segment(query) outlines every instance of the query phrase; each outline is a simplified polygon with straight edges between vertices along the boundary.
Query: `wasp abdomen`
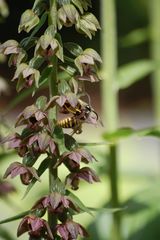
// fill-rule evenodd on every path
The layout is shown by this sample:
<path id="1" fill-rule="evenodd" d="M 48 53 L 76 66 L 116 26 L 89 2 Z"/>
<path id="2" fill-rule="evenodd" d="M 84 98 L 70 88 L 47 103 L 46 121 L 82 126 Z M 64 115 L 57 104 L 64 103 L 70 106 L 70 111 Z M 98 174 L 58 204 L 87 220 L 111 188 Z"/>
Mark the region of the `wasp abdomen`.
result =
<path id="1" fill-rule="evenodd" d="M 69 117 L 61 120 L 59 122 L 58 120 L 58 125 L 63 128 L 73 128 L 77 126 L 78 124 L 79 126 L 78 121 L 73 115 L 73 117 Z"/>

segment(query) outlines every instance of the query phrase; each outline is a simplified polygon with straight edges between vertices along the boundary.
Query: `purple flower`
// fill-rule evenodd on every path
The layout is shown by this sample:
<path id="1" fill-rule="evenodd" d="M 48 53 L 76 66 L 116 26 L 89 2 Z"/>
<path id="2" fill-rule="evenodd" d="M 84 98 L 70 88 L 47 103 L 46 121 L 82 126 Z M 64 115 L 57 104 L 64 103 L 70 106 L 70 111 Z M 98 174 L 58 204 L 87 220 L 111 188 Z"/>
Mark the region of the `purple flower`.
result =
<path id="1" fill-rule="evenodd" d="M 96 182 L 100 182 L 100 180 L 98 176 L 96 176 L 95 172 L 89 168 L 88 167 L 84 167 L 84 168 L 79 169 L 75 172 L 69 174 L 66 178 L 66 184 L 71 186 L 73 190 L 77 190 L 78 188 L 80 178 L 81 179 L 86 181 L 90 183 Z"/>
<path id="2" fill-rule="evenodd" d="M 29 105 L 31 106 L 26 107 L 19 115 L 17 119 L 15 127 L 16 126 L 26 125 L 31 128 L 35 130 L 36 127 L 36 130 L 42 128 L 47 122 L 47 116 L 45 112 L 44 112 L 34 105 Z"/>
<path id="3" fill-rule="evenodd" d="M 33 215 L 27 215 L 29 216 L 25 216 L 20 223 L 17 232 L 17 236 L 18 238 L 20 236 L 26 232 L 28 232 L 28 233 L 31 237 L 35 237 L 36 238 L 41 237 L 45 239 L 54 239 L 50 228 L 46 220 L 39 218 Z"/>
<path id="4" fill-rule="evenodd" d="M 0 45 L 0 53 L 3 53 L 5 55 L 14 54 L 18 54 L 20 51 L 19 43 L 17 41 L 13 40 L 7 40 L 7 41 Z"/>
<path id="5" fill-rule="evenodd" d="M 67 93 L 65 95 L 57 96 L 52 97 L 48 103 L 46 107 L 46 110 L 57 105 L 62 108 L 66 103 L 72 106 L 73 108 L 77 106 L 78 102 L 78 97 L 76 96 L 77 95 L 71 92 Z"/>
<path id="6" fill-rule="evenodd" d="M 95 35 L 95 31 L 96 33 L 97 29 L 100 29 L 100 26 L 98 21 L 96 17 L 91 13 L 87 13 L 85 14 L 84 14 L 78 18 L 78 20 L 76 24 L 76 30 L 81 33 L 83 33 L 89 37 L 91 39 L 92 39 L 92 35 Z"/>
<path id="7" fill-rule="evenodd" d="M 76 78 L 78 80 L 93 82 L 98 82 L 100 80 L 99 75 L 98 77 L 96 70 L 97 72 L 96 66 L 88 64 L 83 63 L 82 65 L 83 71 L 83 75 L 77 75 Z"/>
<path id="8" fill-rule="evenodd" d="M 61 194 L 62 193 L 55 192 L 50 193 L 52 194 L 43 197 L 37 201 L 33 207 L 33 209 L 37 208 L 38 205 L 43 206 L 43 208 L 48 208 L 49 210 L 50 211 L 56 213 L 63 213 L 64 209 L 68 209 L 71 208 L 76 211 L 79 212 L 79 210 L 74 204 L 69 197 L 66 196 Z"/>
<path id="9" fill-rule="evenodd" d="M 15 72 L 14 76 L 12 80 L 15 81 L 13 80 L 18 80 L 17 86 L 17 90 L 18 92 L 22 90 L 24 88 L 28 88 L 32 86 L 33 84 L 33 82 L 38 89 L 38 84 L 40 76 L 40 72 L 38 70 L 31 67 L 25 63 L 20 63 L 17 68 Z"/>
<path id="10" fill-rule="evenodd" d="M 88 234 L 86 230 L 81 225 L 77 223 L 72 221 L 73 220 L 70 220 L 66 221 L 66 222 L 62 224 L 58 224 L 56 228 L 58 235 L 60 235 L 62 239 L 63 240 L 73 240 L 77 239 L 78 235 L 82 237 L 88 237 Z"/>
<path id="11" fill-rule="evenodd" d="M 63 163 L 62 162 L 66 165 L 68 169 L 72 171 L 74 169 L 78 169 L 80 165 L 81 162 L 83 162 L 87 164 L 93 161 L 93 159 L 96 160 L 93 155 L 91 155 L 89 151 L 85 149 L 81 148 L 78 148 L 73 151 L 63 153 L 58 163 L 59 164 Z"/>
<path id="12" fill-rule="evenodd" d="M 80 77 L 78 74 L 77 79 L 80 80 L 86 80 L 91 82 L 95 82 L 99 80 L 97 74 L 96 75 L 97 69 L 96 62 L 100 62 L 101 63 L 102 61 L 100 56 L 94 49 L 88 48 L 89 49 L 85 49 L 75 60 L 75 64 L 77 67 L 80 73 Z"/>
<path id="13" fill-rule="evenodd" d="M 57 149 L 56 144 L 53 139 L 52 136 L 51 138 L 47 132 L 42 132 L 40 133 L 39 133 L 30 137 L 28 142 L 28 146 L 31 146 L 32 145 L 35 150 L 40 153 L 45 153 L 49 149 L 52 154 L 55 154 Z"/>
<path id="14" fill-rule="evenodd" d="M 0 45 L 0 53 L 3 53 L 5 55 L 11 55 L 9 59 L 9 66 L 14 65 L 14 66 L 20 64 L 22 60 L 26 57 L 26 52 L 22 49 L 17 41 L 13 40 L 9 40 Z"/>
<path id="15" fill-rule="evenodd" d="M 7 138 L 3 139 L 3 143 L 8 142 L 9 144 L 9 148 L 17 150 L 17 151 L 19 155 L 20 156 L 22 157 L 27 153 L 28 149 L 25 142 L 23 142 L 23 140 L 21 136 L 17 133 L 14 134 L 14 135 L 6 137 Z"/>
<path id="16" fill-rule="evenodd" d="M 34 54 L 35 56 L 40 55 L 47 58 L 56 55 L 62 62 L 63 60 L 63 49 L 59 41 L 50 34 L 45 34 L 41 36 L 37 42 L 37 44 L 35 48 L 35 52 Z"/>
<path id="17" fill-rule="evenodd" d="M 77 10 L 73 4 L 63 4 L 61 8 L 58 11 L 58 28 L 61 29 L 63 25 L 67 27 L 71 27 L 72 25 L 76 23 L 79 17 L 79 14 Z"/>
<path id="18" fill-rule="evenodd" d="M 11 164 L 10 165 L 7 169 L 4 175 L 4 178 L 7 178 L 10 174 L 11 178 L 17 177 L 15 176 L 20 175 L 21 180 L 23 184 L 28 185 L 33 178 L 33 177 L 37 179 L 39 181 L 40 181 L 40 177 L 39 179 L 36 169 L 33 167 L 28 167 L 23 164 L 22 164 L 18 162 L 15 162 Z"/>

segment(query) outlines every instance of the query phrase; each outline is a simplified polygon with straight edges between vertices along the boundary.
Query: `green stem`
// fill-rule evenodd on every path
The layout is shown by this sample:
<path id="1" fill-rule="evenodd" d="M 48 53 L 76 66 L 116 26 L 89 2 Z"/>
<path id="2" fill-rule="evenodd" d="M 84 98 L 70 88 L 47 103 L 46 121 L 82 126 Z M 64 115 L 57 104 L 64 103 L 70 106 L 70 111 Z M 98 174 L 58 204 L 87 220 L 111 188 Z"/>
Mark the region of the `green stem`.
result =
<path id="1" fill-rule="evenodd" d="M 159 11 L 160 9 L 160 0 L 154 0 L 149 2 L 150 21 L 150 25 L 151 43 L 150 49 L 151 53 L 151 58 L 156 62 L 159 64 L 160 60 L 160 29 L 159 31 L 160 15 Z M 158 67 L 154 72 L 152 76 L 152 82 L 153 98 L 153 102 L 155 118 L 155 123 L 158 125 L 160 125 L 160 70 Z"/>
<path id="2" fill-rule="evenodd" d="M 115 0 L 102 0 L 101 8 L 101 12 L 102 20 L 101 18 L 102 28 L 102 60 L 103 58 L 102 75 L 103 79 L 102 84 L 102 104 L 103 120 L 106 125 L 107 131 L 110 132 L 115 131 L 118 127 L 118 93 L 116 89 L 116 85 L 117 61 L 117 40 L 116 25 Z M 118 176 L 117 155 L 117 146 L 115 145 L 109 147 L 109 160 L 110 158 L 109 164 L 110 169 L 109 176 L 110 180 L 111 198 L 111 203 L 113 208 L 119 208 L 118 180 Z M 122 239 L 121 234 L 120 213 L 116 212 L 113 215 L 113 222 L 111 234 L 111 240 L 118 240 Z"/>
<path id="3" fill-rule="evenodd" d="M 50 98 L 56 95 L 57 95 L 58 91 L 57 84 L 57 57 L 55 56 L 53 56 L 51 60 L 52 68 L 52 70 L 49 77 L 49 86 Z M 55 182 L 58 176 L 58 172 L 56 168 L 55 170 L 53 167 L 56 162 L 56 158 L 55 157 L 51 159 L 52 163 L 50 164 L 49 171 L 49 189 L 50 193 L 52 192 L 54 188 Z M 54 27 L 55 34 L 57 30 L 56 24 L 57 20 L 57 18 L 56 20 L 57 14 L 57 9 L 56 0 L 50 0 L 50 9 L 48 21 L 49 25 L 53 25 Z M 53 215 L 53 213 L 48 212 L 48 221 L 52 232 L 54 232 L 57 221 L 56 215 Z M 57 119 L 57 111 L 55 107 L 54 117 L 53 115 L 54 119 Z"/>
<path id="4" fill-rule="evenodd" d="M 111 200 L 112 208 L 119 208 L 119 201 L 118 184 L 118 176 L 117 159 L 117 147 L 116 145 L 110 147 L 110 153 L 109 151 L 110 157 L 110 165 L 109 163 L 110 171 L 110 176 L 111 194 Z M 121 232 L 121 217 L 120 212 L 114 212 L 113 215 L 113 222 L 111 230 L 111 239 L 114 240 L 118 240 L 122 239 Z"/>
<path id="5" fill-rule="evenodd" d="M 103 61 L 102 72 L 103 79 L 102 86 L 102 105 L 103 113 L 105 121 L 108 131 L 112 131 L 116 130 L 118 122 L 118 108 L 117 97 L 118 99 L 117 91 L 115 85 L 116 74 L 117 68 L 117 44 L 116 37 L 117 39 L 116 32 L 116 20 L 114 6 L 114 0 L 102 0 L 102 5 L 101 3 L 102 9 L 101 8 L 102 13 L 101 14 L 102 18 L 101 23 L 102 21 L 102 39 L 101 37 L 102 43 L 102 57 Z"/>

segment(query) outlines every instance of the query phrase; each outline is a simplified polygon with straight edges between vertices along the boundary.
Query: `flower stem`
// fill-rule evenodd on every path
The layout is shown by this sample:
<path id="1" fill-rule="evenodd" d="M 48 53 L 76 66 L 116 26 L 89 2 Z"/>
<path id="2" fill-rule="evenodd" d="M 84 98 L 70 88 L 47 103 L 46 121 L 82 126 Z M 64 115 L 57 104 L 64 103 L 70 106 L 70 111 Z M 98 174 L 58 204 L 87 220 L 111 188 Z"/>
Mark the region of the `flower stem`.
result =
<path id="1" fill-rule="evenodd" d="M 57 57 L 55 56 L 53 56 L 51 60 L 52 68 L 52 70 L 49 77 L 49 88 L 50 98 L 58 94 L 57 81 Z M 50 8 L 48 21 L 49 27 L 50 25 L 54 26 L 54 30 L 56 34 L 57 29 L 56 25 L 57 19 L 56 20 L 57 14 L 57 9 L 56 0 L 50 0 Z M 58 174 L 57 167 L 55 170 L 53 167 L 56 161 L 56 158 L 54 157 L 50 160 L 52 161 L 49 168 L 49 191 L 52 192 L 56 180 L 58 176 Z M 57 221 L 56 215 L 53 215 L 53 213 L 48 212 L 48 221 L 52 232 L 54 232 Z M 55 107 L 55 110 L 53 118 L 56 119 L 57 119 L 57 111 Z"/>
<path id="2" fill-rule="evenodd" d="M 106 123 L 108 133 L 114 131 L 118 128 L 118 92 L 115 86 L 117 67 L 117 42 L 116 25 L 115 0 L 102 0 L 101 7 L 101 12 L 102 20 L 101 18 L 102 28 L 102 60 L 103 58 L 102 75 L 103 79 L 102 84 L 102 107 L 104 116 L 103 117 L 105 123 Z M 110 169 L 109 174 L 110 182 L 111 200 L 111 204 L 113 208 L 119 208 L 118 178 L 117 153 L 117 145 L 110 145 L 109 148 L 109 167 Z M 119 212 L 115 212 L 113 215 L 113 222 L 111 230 L 111 234 L 110 239 L 113 240 L 118 240 L 122 239 L 121 234 L 121 221 Z"/>

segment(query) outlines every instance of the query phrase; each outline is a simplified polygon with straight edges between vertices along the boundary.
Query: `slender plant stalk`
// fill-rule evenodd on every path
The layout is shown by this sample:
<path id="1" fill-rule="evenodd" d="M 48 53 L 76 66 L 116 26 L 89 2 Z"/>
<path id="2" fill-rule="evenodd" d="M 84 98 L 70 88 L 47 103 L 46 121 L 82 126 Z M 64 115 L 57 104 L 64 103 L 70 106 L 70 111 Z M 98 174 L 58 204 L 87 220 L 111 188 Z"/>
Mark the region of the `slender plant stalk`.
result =
<path id="1" fill-rule="evenodd" d="M 111 132 L 116 130 L 118 126 L 118 93 L 115 87 L 116 76 L 117 68 L 117 46 L 116 23 L 115 4 L 114 0 L 102 0 L 101 8 L 101 12 L 102 20 L 101 18 L 102 28 L 102 57 L 103 61 L 102 72 L 103 79 L 102 88 L 102 108 L 104 116 L 103 118 L 106 125 L 107 131 Z M 117 155 L 117 145 L 109 146 L 109 158 L 110 160 L 109 165 L 110 171 L 109 171 L 111 194 L 111 203 L 113 208 L 119 207 L 118 183 L 118 178 Z M 116 240 L 121 240 L 120 219 L 120 213 L 113 213 L 113 223 L 111 231 L 111 238 L 109 239 Z"/>
<path id="2" fill-rule="evenodd" d="M 50 98 L 56 95 L 57 95 L 58 91 L 57 86 L 57 58 L 58 57 L 54 56 L 52 58 L 52 70 L 49 77 L 49 86 Z M 52 163 L 49 168 L 49 191 L 52 192 L 55 184 L 55 180 L 57 179 L 58 174 L 57 167 L 55 170 L 53 167 L 55 163 L 56 159 L 54 157 L 52 160 Z M 49 21 L 48 19 L 49 25 L 55 26 L 54 27 L 55 32 L 57 27 L 56 24 L 56 19 L 57 13 L 56 15 L 57 9 L 56 0 L 50 0 L 50 6 Z M 53 218 L 53 214 L 50 214 L 50 212 L 48 212 L 48 220 L 51 230 L 54 231 L 57 221 L 56 214 Z M 57 119 L 57 112 L 55 107 L 54 118 Z"/>
<path id="3" fill-rule="evenodd" d="M 150 48 L 151 52 L 151 58 L 159 64 L 160 62 L 160 30 L 159 26 L 160 20 L 160 1 L 158 0 L 154 0 L 149 2 L 150 21 L 150 26 L 151 40 L 151 44 Z M 157 69 L 153 72 L 152 78 L 152 82 L 153 98 L 153 102 L 155 118 L 155 123 L 158 125 L 160 125 L 160 70 L 159 68 L 155 68 Z"/>

